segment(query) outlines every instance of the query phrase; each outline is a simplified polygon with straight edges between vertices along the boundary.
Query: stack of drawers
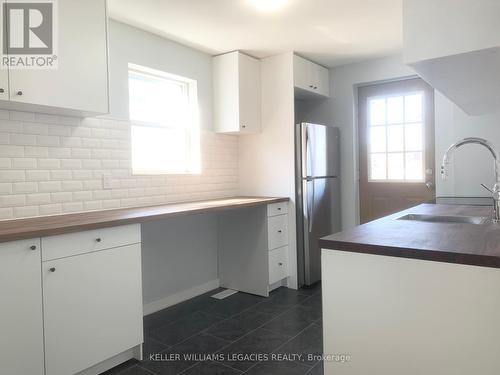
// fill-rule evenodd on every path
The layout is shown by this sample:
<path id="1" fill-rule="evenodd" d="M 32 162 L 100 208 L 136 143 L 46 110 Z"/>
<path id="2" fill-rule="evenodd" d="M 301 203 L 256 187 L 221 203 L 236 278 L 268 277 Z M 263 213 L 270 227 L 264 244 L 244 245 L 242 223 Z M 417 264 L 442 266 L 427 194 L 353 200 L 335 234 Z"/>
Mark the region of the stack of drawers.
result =
<path id="1" fill-rule="evenodd" d="M 277 203 L 274 203 L 267 206 L 267 217 L 269 261 L 269 282 L 271 289 L 280 285 L 273 285 L 284 279 L 288 276 L 288 254 L 289 250 L 288 223 L 288 202 L 281 202 Z"/>

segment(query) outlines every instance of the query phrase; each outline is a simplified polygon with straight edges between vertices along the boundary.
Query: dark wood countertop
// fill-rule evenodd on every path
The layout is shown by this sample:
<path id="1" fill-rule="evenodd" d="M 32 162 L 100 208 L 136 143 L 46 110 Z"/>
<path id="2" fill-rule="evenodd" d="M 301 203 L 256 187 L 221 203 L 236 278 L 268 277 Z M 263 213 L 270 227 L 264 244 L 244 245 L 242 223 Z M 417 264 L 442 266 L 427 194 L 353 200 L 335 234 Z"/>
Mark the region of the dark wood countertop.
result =
<path id="1" fill-rule="evenodd" d="M 0 242 L 40 237 L 114 226 L 150 221 L 182 215 L 206 213 L 232 209 L 244 208 L 281 202 L 286 202 L 290 198 L 260 197 L 232 197 L 227 198 L 153 206 L 96 211 L 21 219 L 0 221 Z"/>
<path id="2" fill-rule="evenodd" d="M 500 224 L 489 223 L 482 225 L 455 223 L 433 223 L 417 221 L 395 220 L 406 214 L 454 215 L 463 216 L 480 216 L 487 217 L 491 216 L 492 207 L 463 205 L 422 204 L 412 208 L 321 239 L 320 246 L 325 249 L 416 259 L 488 267 L 500 268 Z"/>

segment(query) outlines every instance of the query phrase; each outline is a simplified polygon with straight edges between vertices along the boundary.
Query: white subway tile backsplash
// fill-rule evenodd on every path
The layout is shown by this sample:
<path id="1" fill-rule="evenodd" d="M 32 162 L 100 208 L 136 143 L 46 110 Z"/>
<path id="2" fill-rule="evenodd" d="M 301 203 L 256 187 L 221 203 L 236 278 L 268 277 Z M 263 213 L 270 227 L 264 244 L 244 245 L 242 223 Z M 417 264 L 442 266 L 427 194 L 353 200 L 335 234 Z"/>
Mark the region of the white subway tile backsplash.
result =
<path id="1" fill-rule="evenodd" d="M 34 193 L 37 192 L 37 184 L 34 182 L 15 182 L 17 183 L 13 183 L 12 190 L 14 194 L 30 193 Z"/>
<path id="2" fill-rule="evenodd" d="M 9 170 L 1 170 L 0 173 L 0 181 L 5 182 L 14 182 L 25 181 L 26 179 L 26 175 L 24 170 L 17 170 L 11 169 Z"/>
<path id="3" fill-rule="evenodd" d="M 47 181 L 45 182 L 39 182 L 38 185 L 38 191 L 41 192 L 54 192 L 61 191 L 61 182 L 59 181 Z"/>
<path id="4" fill-rule="evenodd" d="M 21 207 L 14 207 L 13 210 L 13 215 L 18 218 L 29 217 L 38 216 L 39 214 L 39 206 L 23 206 Z"/>
<path id="5" fill-rule="evenodd" d="M 61 160 L 57 159 L 46 159 L 40 158 L 38 159 L 37 160 L 38 168 L 43 169 L 59 169 L 61 166 Z"/>
<path id="6" fill-rule="evenodd" d="M 46 181 L 50 180 L 50 172 L 47 170 L 27 170 L 26 173 L 26 180 L 29 181 Z"/>
<path id="7" fill-rule="evenodd" d="M 135 206 L 159 204 L 198 199 L 205 199 L 235 195 L 238 193 L 238 142 L 236 136 L 221 135 L 202 130 L 201 144 L 202 173 L 198 175 L 133 176 L 131 168 L 130 122 L 98 118 L 78 118 L 22 112 L 0 111 L 0 220 L 13 218 Z M 111 175 L 111 189 L 103 189 L 102 175 Z"/>
<path id="8" fill-rule="evenodd" d="M 27 146 L 25 147 L 24 148 L 24 153 L 26 157 L 46 158 L 49 157 L 49 150 L 47 147 L 31 146 Z M 60 157 L 56 155 L 52 156 L 50 156 L 55 158 Z"/>
<path id="9" fill-rule="evenodd" d="M 33 169 L 37 168 L 37 159 L 35 158 L 12 158 L 11 161 L 12 168 L 17 169 Z"/>
<path id="10" fill-rule="evenodd" d="M 39 211 L 40 215 L 51 215 L 60 214 L 63 212 L 62 209 L 62 204 L 49 204 L 45 205 L 40 205 L 39 207 Z"/>
<path id="11" fill-rule="evenodd" d="M 39 193 L 35 194 L 30 194 L 26 195 L 26 204 L 31 205 L 38 205 L 47 204 L 51 203 L 51 195 L 48 193 Z"/>

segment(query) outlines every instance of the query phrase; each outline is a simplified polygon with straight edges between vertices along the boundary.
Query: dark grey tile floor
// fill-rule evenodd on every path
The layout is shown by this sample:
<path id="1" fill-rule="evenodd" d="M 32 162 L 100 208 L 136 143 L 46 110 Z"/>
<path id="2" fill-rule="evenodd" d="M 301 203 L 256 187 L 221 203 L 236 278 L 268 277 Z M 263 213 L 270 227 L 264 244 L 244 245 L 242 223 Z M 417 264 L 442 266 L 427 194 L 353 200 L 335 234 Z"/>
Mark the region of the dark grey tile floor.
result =
<path id="1" fill-rule="evenodd" d="M 322 353 L 322 332 L 321 285 L 296 290 L 280 288 L 272 292 L 269 298 L 265 298 L 243 293 L 238 293 L 222 300 L 217 300 L 210 297 L 216 290 L 148 316 L 144 318 L 145 335 L 144 360 L 140 362 L 133 360 L 119 366 L 105 373 L 107 375 L 236 375 L 241 374 L 268 375 L 318 375 L 323 373 L 323 367 L 318 358 Z"/>

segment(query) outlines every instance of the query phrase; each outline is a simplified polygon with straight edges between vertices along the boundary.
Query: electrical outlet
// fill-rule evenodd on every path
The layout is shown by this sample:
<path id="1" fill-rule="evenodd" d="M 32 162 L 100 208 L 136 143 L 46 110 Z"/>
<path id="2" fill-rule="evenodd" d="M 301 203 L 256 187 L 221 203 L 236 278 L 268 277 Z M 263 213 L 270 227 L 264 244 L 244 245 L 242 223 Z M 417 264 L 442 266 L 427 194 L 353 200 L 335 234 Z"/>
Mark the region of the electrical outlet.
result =
<path id="1" fill-rule="evenodd" d="M 109 175 L 102 174 L 102 183 L 103 189 L 111 189 L 112 187 L 112 177 Z"/>

